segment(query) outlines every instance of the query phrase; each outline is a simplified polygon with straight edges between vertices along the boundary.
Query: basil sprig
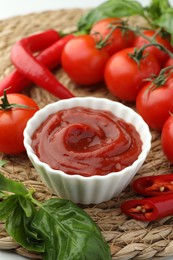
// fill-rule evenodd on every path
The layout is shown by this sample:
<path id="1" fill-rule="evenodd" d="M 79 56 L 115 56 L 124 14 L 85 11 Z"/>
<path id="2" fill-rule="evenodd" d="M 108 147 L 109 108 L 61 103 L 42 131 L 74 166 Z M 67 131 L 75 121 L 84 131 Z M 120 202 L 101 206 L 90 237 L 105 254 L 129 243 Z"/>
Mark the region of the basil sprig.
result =
<path id="1" fill-rule="evenodd" d="M 108 17 L 129 17 L 135 15 L 143 16 L 142 17 L 147 20 L 148 24 L 153 28 L 157 28 L 158 27 L 163 29 L 170 34 L 173 40 L 173 9 L 170 4 L 168 0 L 151 0 L 150 4 L 144 7 L 140 3 L 135 0 L 108 0 L 92 9 L 81 17 L 78 22 L 77 26 L 79 31 L 86 33 L 88 33 L 95 22 L 101 19 Z"/>
<path id="2" fill-rule="evenodd" d="M 27 190 L 23 184 L 7 178 L 0 173 L 0 196 L 1 200 L 0 205 L 0 220 L 5 221 L 5 226 L 7 231 L 12 238 L 22 246 L 28 250 L 41 253 L 43 255 L 43 259 L 52 260 L 81 260 L 85 259 L 94 260 L 107 260 L 111 259 L 110 249 L 101 233 L 100 229 L 86 212 L 70 201 L 65 199 L 53 198 L 41 203 L 32 196 L 33 190 Z"/>
<path id="3" fill-rule="evenodd" d="M 78 22 L 78 30 L 81 31 L 88 33 L 94 23 L 99 20 L 108 17 L 126 17 L 134 15 L 138 15 L 138 14 L 145 17 L 145 11 L 142 6 L 141 4 L 136 1 L 126 0 L 109 0 L 92 9 L 81 17 Z"/>

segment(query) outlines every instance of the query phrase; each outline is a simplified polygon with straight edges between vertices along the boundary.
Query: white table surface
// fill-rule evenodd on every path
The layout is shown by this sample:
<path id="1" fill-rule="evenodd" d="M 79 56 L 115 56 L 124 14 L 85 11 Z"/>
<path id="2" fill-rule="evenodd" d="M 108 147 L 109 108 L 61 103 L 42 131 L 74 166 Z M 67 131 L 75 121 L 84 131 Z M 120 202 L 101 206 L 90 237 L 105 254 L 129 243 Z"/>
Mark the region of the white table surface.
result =
<path id="1" fill-rule="evenodd" d="M 39 12 L 49 10 L 53 10 L 67 8 L 81 8 L 94 7 L 101 3 L 105 1 L 106 0 L 0 0 L 0 20 L 9 18 L 10 17 L 18 15 L 23 15 L 34 12 Z M 0 260 L 23 260 L 27 258 L 25 258 L 13 253 L 8 252 L 1 250 L 0 251 Z M 137 0 L 144 6 L 146 6 L 150 1 L 151 0 Z M 172 257 L 166 258 L 160 258 L 160 260 L 173 260 L 173 255 Z M 173 0 L 170 0 L 170 3 L 173 4 Z"/>

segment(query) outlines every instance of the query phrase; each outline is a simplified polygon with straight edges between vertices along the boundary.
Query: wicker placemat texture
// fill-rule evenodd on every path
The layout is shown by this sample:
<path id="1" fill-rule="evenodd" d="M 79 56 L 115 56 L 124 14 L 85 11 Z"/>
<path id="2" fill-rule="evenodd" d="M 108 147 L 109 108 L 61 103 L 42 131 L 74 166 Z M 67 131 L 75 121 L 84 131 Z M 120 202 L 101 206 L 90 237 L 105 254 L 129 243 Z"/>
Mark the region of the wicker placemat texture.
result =
<path id="1" fill-rule="evenodd" d="M 89 214 L 101 229 L 104 236 L 109 244 L 111 249 L 112 259 L 117 260 L 123 260 L 134 259 L 138 260 L 147 259 L 159 259 L 162 257 L 173 255 L 173 217 L 168 217 L 152 223 L 147 223 L 133 220 L 120 213 L 119 205 L 124 201 L 130 198 L 134 198 L 137 196 L 128 187 L 119 197 L 97 205 L 80 206 L 89 213 Z M 19 16 L 0 21 L 0 80 L 6 76 L 14 68 L 10 61 L 10 52 L 13 44 L 22 37 L 48 29 L 53 28 L 57 30 L 65 30 L 66 32 L 74 29 L 79 17 L 86 11 L 79 9 L 66 10 L 50 11 L 39 13 L 35 13 L 24 16 Z M 42 201 L 53 196 L 41 182 L 35 170 L 31 164 L 25 153 L 17 156 L 6 156 L 0 153 L 0 159 L 6 159 L 9 161 L 4 167 L 0 169 L 3 174 L 13 179 L 21 181 L 29 188 L 34 188 L 36 198 Z M 172 168 L 165 158 L 161 150 L 160 143 L 160 134 L 152 130 L 152 148 L 148 156 L 146 161 L 136 176 L 142 176 L 172 172 Z M 104 97 L 115 100 L 107 90 L 104 85 L 85 87 L 80 87 L 74 84 L 60 68 L 54 71 L 58 79 L 72 91 L 77 96 L 91 96 Z M 19 254 L 32 259 L 39 259 L 40 255 L 28 252 L 12 240 L 5 231 L 3 223 L 0 223 L 0 249 L 12 250 Z M 57 98 L 36 86 L 31 86 L 25 92 L 29 95 L 39 104 L 40 108 L 58 99 Z M 139 20 L 135 18 L 134 20 L 139 23 Z"/>

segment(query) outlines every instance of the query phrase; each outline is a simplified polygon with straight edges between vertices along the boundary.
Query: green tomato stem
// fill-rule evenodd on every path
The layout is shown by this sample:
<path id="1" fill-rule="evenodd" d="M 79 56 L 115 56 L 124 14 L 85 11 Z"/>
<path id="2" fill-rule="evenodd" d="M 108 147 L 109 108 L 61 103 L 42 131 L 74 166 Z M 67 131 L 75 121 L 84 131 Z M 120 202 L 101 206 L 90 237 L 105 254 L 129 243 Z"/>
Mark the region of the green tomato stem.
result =
<path id="1" fill-rule="evenodd" d="M 13 103 L 10 104 L 7 97 L 6 90 L 4 90 L 4 94 L 0 99 L 2 102 L 0 105 L 0 110 L 5 110 L 3 111 L 10 110 L 13 108 L 18 108 L 29 109 L 33 109 L 35 108 L 26 105 Z"/>
<path id="2" fill-rule="evenodd" d="M 129 30 L 129 28 L 126 24 L 126 22 L 117 20 L 117 21 L 114 22 L 109 24 L 108 27 L 109 28 L 111 29 L 107 35 L 104 39 L 100 38 L 100 42 L 99 40 L 96 44 L 96 48 L 98 49 L 101 49 L 106 46 L 110 44 L 109 43 L 108 41 L 111 36 L 116 29 L 127 30 Z M 95 36 L 96 35 L 100 33 L 95 32 Z"/>

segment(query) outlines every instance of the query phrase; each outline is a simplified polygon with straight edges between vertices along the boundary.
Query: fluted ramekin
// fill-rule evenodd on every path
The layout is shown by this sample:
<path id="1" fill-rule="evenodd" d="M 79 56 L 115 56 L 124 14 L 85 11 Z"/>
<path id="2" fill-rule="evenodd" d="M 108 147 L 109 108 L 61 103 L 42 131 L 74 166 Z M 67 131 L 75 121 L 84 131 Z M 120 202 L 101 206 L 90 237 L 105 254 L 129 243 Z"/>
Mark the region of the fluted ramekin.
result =
<path id="1" fill-rule="evenodd" d="M 71 200 L 76 203 L 87 204 L 95 203 L 96 204 L 110 199 L 116 197 L 126 188 L 140 168 L 144 162 L 151 148 L 151 135 L 148 127 L 140 115 L 139 115 L 132 109 L 126 106 L 121 103 L 102 98 L 88 97 L 77 98 L 79 97 L 58 101 L 48 105 L 36 112 L 32 118 L 28 122 L 24 132 L 24 144 L 28 156 L 35 168 L 44 184 L 49 188 L 52 193 L 64 198 Z M 37 129 L 51 114 L 64 109 L 72 108 L 73 107 L 84 107 L 93 109 L 110 111 L 118 117 L 133 125 L 139 134 L 142 142 L 142 150 L 137 159 L 129 166 L 118 172 L 110 172 L 109 174 L 102 176 L 96 176 L 86 177 L 79 175 L 69 175 L 60 170 L 54 170 L 47 164 L 41 161 L 40 160 L 31 147 L 32 137 L 33 134 Z"/>

